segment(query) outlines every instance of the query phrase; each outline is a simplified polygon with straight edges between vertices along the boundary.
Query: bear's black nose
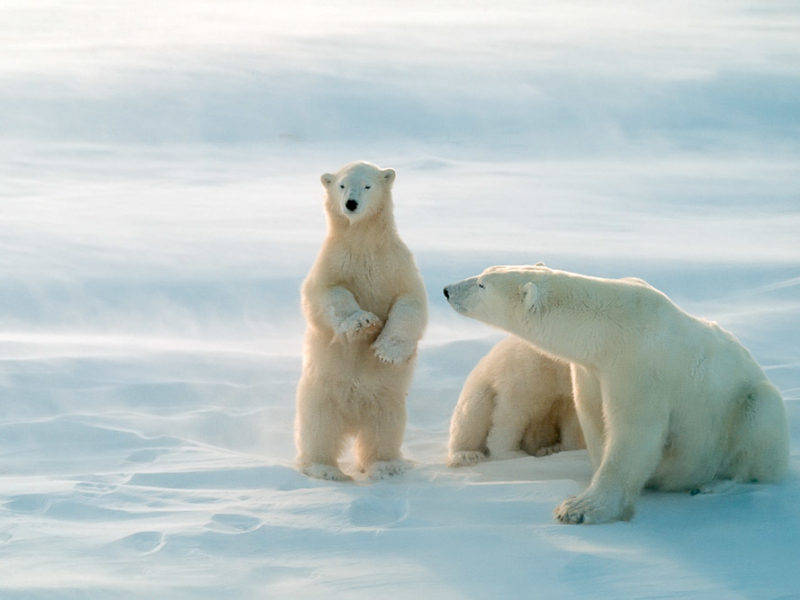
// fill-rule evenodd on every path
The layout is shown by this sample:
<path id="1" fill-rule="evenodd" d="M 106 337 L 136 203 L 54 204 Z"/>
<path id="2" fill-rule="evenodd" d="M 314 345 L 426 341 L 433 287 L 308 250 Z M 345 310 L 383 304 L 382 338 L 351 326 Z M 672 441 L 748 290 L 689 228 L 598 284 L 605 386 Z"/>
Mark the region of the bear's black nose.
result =
<path id="1" fill-rule="evenodd" d="M 357 201 L 352 199 L 348 199 L 345 205 L 345 206 L 347 210 L 352 212 L 356 210 L 358 206 L 358 202 Z"/>
<path id="2" fill-rule="evenodd" d="M 447 288 L 445 287 L 443 290 L 444 295 L 446 299 L 449 299 L 449 292 Z"/>

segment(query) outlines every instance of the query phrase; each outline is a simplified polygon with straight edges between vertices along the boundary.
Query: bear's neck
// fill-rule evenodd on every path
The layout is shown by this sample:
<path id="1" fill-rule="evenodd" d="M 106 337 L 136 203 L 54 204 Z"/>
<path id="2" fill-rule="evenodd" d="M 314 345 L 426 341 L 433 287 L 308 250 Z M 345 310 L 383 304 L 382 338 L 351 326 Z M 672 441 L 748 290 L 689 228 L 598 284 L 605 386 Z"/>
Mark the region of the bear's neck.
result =
<path id="1" fill-rule="evenodd" d="M 567 361 L 577 363 L 590 368 L 599 366 L 610 360 L 614 360 L 614 354 L 609 351 L 623 326 L 616 322 L 612 314 L 610 319 L 605 311 L 579 310 L 571 310 L 563 305 L 546 309 L 542 313 L 528 316 L 521 331 L 512 332 L 526 339 L 548 354 Z"/>
<path id="2" fill-rule="evenodd" d="M 377 213 L 359 221 L 352 223 L 345 217 L 339 214 L 329 214 L 328 225 L 328 238 L 347 244 L 352 244 L 362 247 L 372 247 L 379 246 L 391 241 L 397 237 L 396 224 L 389 206 L 389 210 L 384 209 Z"/>

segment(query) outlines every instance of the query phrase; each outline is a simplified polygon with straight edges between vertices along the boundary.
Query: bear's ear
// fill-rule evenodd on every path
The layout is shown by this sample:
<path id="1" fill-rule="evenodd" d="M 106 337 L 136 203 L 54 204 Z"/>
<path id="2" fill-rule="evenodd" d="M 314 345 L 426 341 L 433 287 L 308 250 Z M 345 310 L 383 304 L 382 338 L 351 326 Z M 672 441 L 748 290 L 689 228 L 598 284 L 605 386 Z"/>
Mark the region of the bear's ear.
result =
<path id="1" fill-rule="evenodd" d="M 324 187 L 328 188 L 333 182 L 335 179 L 335 175 L 329 173 L 325 173 L 321 175 L 321 181 Z"/>
<path id="2" fill-rule="evenodd" d="M 531 311 L 539 310 L 541 303 L 541 290 L 534 282 L 526 282 L 521 288 L 523 303 L 526 310 Z"/>
<path id="3" fill-rule="evenodd" d="M 381 175 L 383 180 L 386 185 L 391 185 L 395 179 L 396 173 L 394 169 L 388 168 L 381 171 Z"/>
<path id="4" fill-rule="evenodd" d="M 537 262 L 534 266 L 539 267 L 544 267 L 546 266 L 545 263 L 540 261 L 541 262 Z"/>

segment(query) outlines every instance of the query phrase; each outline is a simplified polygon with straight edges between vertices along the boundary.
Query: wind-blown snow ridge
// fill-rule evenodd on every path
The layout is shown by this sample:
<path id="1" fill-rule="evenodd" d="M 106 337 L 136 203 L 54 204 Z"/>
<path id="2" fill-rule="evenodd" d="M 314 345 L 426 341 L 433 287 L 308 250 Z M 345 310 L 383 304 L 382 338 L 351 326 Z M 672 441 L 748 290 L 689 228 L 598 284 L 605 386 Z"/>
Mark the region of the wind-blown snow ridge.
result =
<path id="1" fill-rule="evenodd" d="M 81 3 L 8 0 L 0 6 L 0 591 L 2 600 L 292 598 L 784 598 L 797 596 L 796 558 L 800 497 L 800 202 L 800 10 L 790 2 L 595 3 L 409 2 L 264 4 L 255 0 Z M 740 337 L 783 393 L 791 426 L 791 474 L 781 485 L 741 485 L 715 495 L 644 493 L 631 523 L 569 528 L 551 520 L 554 506 L 584 488 L 592 473 L 585 451 L 485 463 L 458 471 L 444 467 L 450 415 L 466 374 L 502 335 L 449 310 L 440 289 L 491 264 L 535 263 L 608 277 L 640 276 L 691 312 L 716 321 Z M 397 479 L 339 484 L 306 479 L 293 469 L 294 392 L 301 366 L 303 328 L 298 289 L 325 235 L 319 174 L 360 158 L 398 169 L 394 197 L 398 229 L 416 257 L 429 292 L 430 318 L 410 392 L 404 451 L 415 467 Z"/>

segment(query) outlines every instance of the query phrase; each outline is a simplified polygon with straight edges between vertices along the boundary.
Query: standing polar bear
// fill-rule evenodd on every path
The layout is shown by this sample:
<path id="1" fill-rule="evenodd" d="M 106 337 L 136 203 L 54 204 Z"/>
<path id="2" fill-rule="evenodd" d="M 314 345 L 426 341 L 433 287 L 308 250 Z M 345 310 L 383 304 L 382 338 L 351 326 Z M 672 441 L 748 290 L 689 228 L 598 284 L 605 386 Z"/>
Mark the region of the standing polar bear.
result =
<path id="1" fill-rule="evenodd" d="M 462 314 L 499 327 L 523 337 L 547 353 L 571 362 L 576 408 L 594 470 L 592 481 L 583 494 L 566 499 L 555 511 L 555 518 L 566 523 L 597 523 L 632 518 L 635 500 L 645 485 L 666 490 L 693 490 L 717 480 L 771 482 L 784 477 L 788 466 L 788 428 L 782 398 L 746 349 L 729 333 L 713 323 L 686 314 L 664 294 L 638 279 L 601 279 L 541 267 L 501 267 L 488 268 L 481 274 L 445 288 L 444 292 L 453 308 Z"/>
<path id="2" fill-rule="evenodd" d="M 302 306 L 307 322 L 302 374 L 297 389 L 295 431 L 298 468 L 310 476 L 333 480 L 350 480 L 337 465 L 347 437 L 355 436 L 355 453 L 360 470 L 375 478 L 398 473 L 407 468 L 399 453 L 406 421 L 405 397 L 412 378 L 417 346 L 427 322 L 426 292 L 412 254 L 399 237 L 394 222 L 391 190 L 396 171 L 364 162 L 348 164 L 334 174 L 324 174 L 320 177 L 326 192 L 325 208 L 329 230 L 316 260 L 301 289 Z"/>
<path id="3" fill-rule="evenodd" d="M 522 451 L 532 455 L 543 456 L 559 451 L 585 447 L 572 398 L 572 389 L 569 364 L 549 357 L 524 340 L 512 335 L 496 344 L 478 363 L 466 379 L 451 420 L 448 465 L 452 467 L 474 464 L 488 457 L 495 460 L 516 457 Z"/>

